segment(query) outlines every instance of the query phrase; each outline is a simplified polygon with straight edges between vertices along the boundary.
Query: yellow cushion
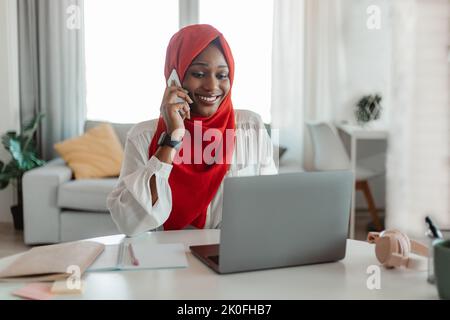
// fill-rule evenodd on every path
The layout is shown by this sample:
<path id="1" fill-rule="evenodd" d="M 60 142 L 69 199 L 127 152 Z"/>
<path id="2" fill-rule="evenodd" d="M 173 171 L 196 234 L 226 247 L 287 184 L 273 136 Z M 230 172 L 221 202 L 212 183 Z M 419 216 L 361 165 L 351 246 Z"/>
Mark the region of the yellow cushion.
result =
<path id="1" fill-rule="evenodd" d="M 120 172 L 123 155 L 123 148 L 114 130 L 110 124 L 105 123 L 91 129 L 81 136 L 76 138 L 69 139 L 54 145 L 55 149 L 65 161 L 74 173 L 76 179 L 98 178 L 118 176 Z"/>

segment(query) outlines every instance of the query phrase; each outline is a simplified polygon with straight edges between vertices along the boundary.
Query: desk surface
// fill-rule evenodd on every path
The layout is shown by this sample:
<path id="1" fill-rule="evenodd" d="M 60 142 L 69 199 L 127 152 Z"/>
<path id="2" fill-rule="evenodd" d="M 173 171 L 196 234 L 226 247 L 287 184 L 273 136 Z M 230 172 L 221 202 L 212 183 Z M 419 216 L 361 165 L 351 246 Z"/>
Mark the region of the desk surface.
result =
<path id="1" fill-rule="evenodd" d="M 178 231 L 153 232 L 146 235 L 156 243 L 172 243 L 181 242 L 185 244 L 189 267 L 180 269 L 100 272 L 89 272 L 84 275 L 86 286 L 83 295 L 70 296 L 72 295 L 56 296 L 55 299 L 434 299 L 438 298 L 436 287 L 426 282 L 426 272 L 407 270 L 387 270 L 380 267 L 380 279 L 381 289 L 367 289 L 367 280 L 370 276 L 366 269 L 371 265 L 378 265 L 374 252 L 374 247 L 366 242 L 348 240 L 346 258 L 339 262 L 224 275 L 218 275 L 191 255 L 188 245 L 218 243 L 220 230 L 185 230 Z M 9 293 L 24 285 L 19 283 L 0 283 L 0 299 L 16 299 Z M 107 244 L 118 243 L 124 235 L 95 238 L 95 240 Z M 17 255 L 0 259 L 0 268 L 4 267 L 14 259 Z"/>
<path id="2" fill-rule="evenodd" d="M 372 127 L 363 127 L 356 125 L 342 124 L 338 123 L 340 124 L 336 124 L 336 127 L 349 135 L 358 139 L 368 139 L 368 140 L 372 139 L 379 140 L 377 139 L 383 140 L 388 138 L 388 130 L 384 127 L 380 126 Z"/>

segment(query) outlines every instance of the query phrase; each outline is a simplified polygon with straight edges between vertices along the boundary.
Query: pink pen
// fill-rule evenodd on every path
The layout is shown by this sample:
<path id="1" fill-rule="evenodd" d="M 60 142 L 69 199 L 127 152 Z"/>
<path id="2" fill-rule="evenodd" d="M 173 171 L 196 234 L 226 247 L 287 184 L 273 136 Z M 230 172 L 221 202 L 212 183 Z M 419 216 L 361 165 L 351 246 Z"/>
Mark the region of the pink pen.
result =
<path id="1" fill-rule="evenodd" d="M 132 244 L 129 244 L 128 247 L 131 259 L 131 261 L 134 266 L 138 266 L 139 265 L 139 261 L 136 257 L 134 253 L 134 251 L 132 247 Z"/>

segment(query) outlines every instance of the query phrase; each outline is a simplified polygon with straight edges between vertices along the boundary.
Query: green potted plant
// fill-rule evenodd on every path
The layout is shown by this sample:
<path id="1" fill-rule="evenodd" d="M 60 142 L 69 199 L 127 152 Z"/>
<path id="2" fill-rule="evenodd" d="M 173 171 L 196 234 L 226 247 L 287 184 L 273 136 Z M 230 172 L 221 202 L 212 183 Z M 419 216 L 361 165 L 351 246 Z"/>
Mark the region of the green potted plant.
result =
<path id="1" fill-rule="evenodd" d="M 40 113 L 32 119 L 29 124 L 22 126 L 20 134 L 14 131 L 9 131 L 2 136 L 2 143 L 5 148 L 11 155 L 11 160 L 6 164 L 0 160 L 0 190 L 5 188 L 11 183 L 15 187 L 17 194 L 18 204 L 11 207 L 11 212 L 13 216 L 14 226 L 16 230 L 23 230 L 23 208 L 22 185 L 22 177 L 26 171 L 44 165 L 45 161 L 38 158 L 36 148 L 35 142 L 33 138 L 40 122 L 44 115 Z"/>
<path id="2" fill-rule="evenodd" d="M 377 94 L 372 95 L 366 95 L 361 98 L 356 105 L 355 110 L 355 116 L 358 123 L 359 124 L 364 126 L 371 121 L 379 119 L 381 115 L 382 108 L 380 103 L 382 99 L 381 95 Z"/>

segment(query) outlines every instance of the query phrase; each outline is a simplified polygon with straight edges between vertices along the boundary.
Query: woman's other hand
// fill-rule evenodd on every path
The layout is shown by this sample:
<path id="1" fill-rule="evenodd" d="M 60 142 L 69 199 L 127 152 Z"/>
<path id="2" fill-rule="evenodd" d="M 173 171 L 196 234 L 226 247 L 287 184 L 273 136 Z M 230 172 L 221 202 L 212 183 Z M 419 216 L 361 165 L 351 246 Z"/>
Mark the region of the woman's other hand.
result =
<path id="1" fill-rule="evenodd" d="M 188 91 L 182 88 L 175 85 L 173 81 L 171 86 L 166 88 L 161 105 L 160 111 L 167 128 L 168 132 L 174 140 L 181 140 L 185 133 L 184 120 L 186 118 L 190 119 L 190 110 L 189 103 L 193 102 L 189 96 Z M 178 98 L 180 98 L 185 101 L 180 102 Z"/>

